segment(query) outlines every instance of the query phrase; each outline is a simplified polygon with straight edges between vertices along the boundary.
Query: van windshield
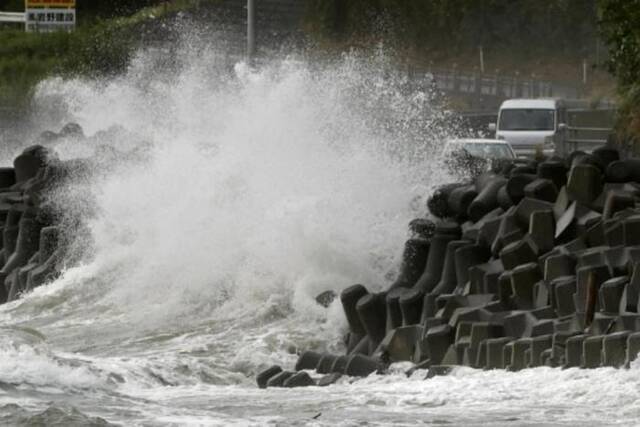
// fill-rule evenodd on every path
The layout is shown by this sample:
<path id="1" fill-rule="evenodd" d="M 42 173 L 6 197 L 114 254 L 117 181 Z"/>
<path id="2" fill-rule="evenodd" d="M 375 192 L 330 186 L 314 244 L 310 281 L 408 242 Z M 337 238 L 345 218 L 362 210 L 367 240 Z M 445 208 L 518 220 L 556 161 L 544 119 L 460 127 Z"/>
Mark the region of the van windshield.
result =
<path id="1" fill-rule="evenodd" d="M 554 109 L 501 109 L 498 129 L 506 131 L 549 131 L 554 130 Z"/>

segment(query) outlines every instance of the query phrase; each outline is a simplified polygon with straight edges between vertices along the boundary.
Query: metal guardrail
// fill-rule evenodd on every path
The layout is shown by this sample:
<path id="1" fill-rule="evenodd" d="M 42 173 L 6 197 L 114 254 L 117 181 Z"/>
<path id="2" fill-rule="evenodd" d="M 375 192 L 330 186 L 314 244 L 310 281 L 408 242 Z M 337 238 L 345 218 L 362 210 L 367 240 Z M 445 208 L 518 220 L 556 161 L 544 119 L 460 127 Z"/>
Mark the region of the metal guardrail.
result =
<path id="1" fill-rule="evenodd" d="M 573 151 L 578 150 L 589 152 L 607 143 L 610 135 L 613 131 L 613 128 L 603 127 L 584 127 L 568 126 L 562 132 L 559 139 L 561 154 L 567 154 Z"/>
<path id="2" fill-rule="evenodd" d="M 503 75 L 496 73 L 482 73 L 478 71 L 465 71 L 454 68 L 449 69 L 415 66 L 410 65 L 406 68 L 410 79 L 419 82 L 425 82 L 429 86 L 451 96 L 465 98 L 468 104 L 466 108 L 478 110 L 496 110 L 503 100 L 515 98 L 546 98 L 581 99 L 584 95 L 585 87 L 578 83 L 569 83 L 545 80 L 534 76 L 508 75 Z"/>
<path id="3" fill-rule="evenodd" d="M 494 74 L 485 74 L 474 72 L 463 72 L 456 70 L 433 69 L 422 72 L 427 76 L 432 78 L 437 88 L 445 92 L 451 92 L 463 94 L 471 94 L 504 98 L 524 98 L 557 97 L 573 99 L 580 97 L 581 87 L 533 78 L 514 76 L 506 76 Z"/>

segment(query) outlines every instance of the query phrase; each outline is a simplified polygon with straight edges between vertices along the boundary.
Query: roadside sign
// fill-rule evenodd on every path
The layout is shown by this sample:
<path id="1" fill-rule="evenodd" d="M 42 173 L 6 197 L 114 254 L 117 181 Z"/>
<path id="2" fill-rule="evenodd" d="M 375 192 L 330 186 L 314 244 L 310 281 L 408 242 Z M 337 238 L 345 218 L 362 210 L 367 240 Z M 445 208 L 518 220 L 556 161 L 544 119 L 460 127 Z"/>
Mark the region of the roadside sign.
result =
<path id="1" fill-rule="evenodd" d="M 61 30 L 66 31 L 70 31 L 74 29 L 76 25 L 76 0 L 25 0 L 25 7 L 26 31 L 47 32 Z"/>
<path id="2" fill-rule="evenodd" d="M 25 14 L 20 12 L 0 12 L 0 23 L 8 23 L 12 24 L 17 23 L 25 23 Z"/>

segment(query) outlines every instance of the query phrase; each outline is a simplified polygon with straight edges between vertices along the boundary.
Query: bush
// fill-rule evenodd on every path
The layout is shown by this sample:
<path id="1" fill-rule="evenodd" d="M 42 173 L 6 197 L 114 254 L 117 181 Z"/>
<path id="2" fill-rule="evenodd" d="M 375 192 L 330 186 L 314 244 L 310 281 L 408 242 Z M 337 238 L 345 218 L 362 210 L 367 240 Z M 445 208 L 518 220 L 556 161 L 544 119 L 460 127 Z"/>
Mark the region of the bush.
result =
<path id="1" fill-rule="evenodd" d="M 607 65 L 610 71 L 616 76 L 621 103 L 619 110 L 619 121 L 618 125 L 620 137 L 633 145 L 636 153 L 640 152 L 640 90 L 640 0 L 599 0 L 599 7 L 600 27 L 602 35 L 609 47 L 609 58 Z"/>

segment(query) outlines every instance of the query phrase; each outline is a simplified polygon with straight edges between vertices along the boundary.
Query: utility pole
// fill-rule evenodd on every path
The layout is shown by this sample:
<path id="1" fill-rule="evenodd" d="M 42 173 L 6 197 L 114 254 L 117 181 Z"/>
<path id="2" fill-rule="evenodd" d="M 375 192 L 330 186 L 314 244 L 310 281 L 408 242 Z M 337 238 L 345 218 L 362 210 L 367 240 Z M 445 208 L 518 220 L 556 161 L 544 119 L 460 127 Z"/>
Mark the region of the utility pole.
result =
<path id="1" fill-rule="evenodd" d="M 255 54 L 255 0 L 247 0 L 247 60 L 251 63 Z"/>

